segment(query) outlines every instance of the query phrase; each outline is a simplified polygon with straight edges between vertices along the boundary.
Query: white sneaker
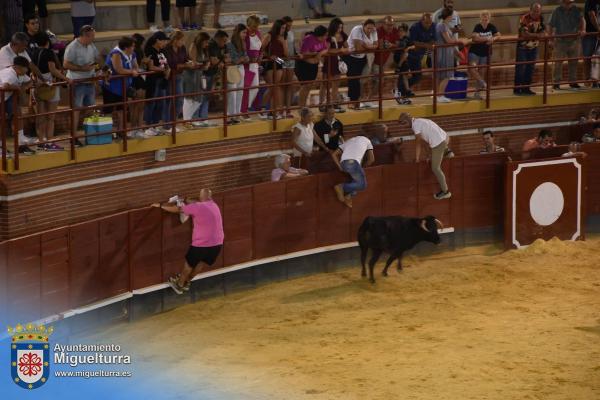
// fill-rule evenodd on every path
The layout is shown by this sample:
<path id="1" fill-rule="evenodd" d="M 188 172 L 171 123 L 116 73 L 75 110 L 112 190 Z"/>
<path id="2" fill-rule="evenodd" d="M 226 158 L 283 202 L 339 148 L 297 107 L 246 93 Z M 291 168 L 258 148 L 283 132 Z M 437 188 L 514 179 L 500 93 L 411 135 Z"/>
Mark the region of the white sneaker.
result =
<path id="1" fill-rule="evenodd" d="M 444 96 L 438 96 L 437 98 L 437 102 L 440 103 L 448 103 L 452 101 L 452 100 Z"/>
<path id="2" fill-rule="evenodd" d="M 210 121 L 207 121 L 205 122 L 207 127 L 214 127 L 218 126 L 218 124 L 214 122 Z"/>
<path id="3" fill-rule="evenodd" d="M 361 109 L 365 109 L 369 108 L 369 107 L 368 103 L 366 103 L 360 102 L 359 105 L 359 107 L 357 108 Z"/>
<path id="4" fill-rule="evenodd" d="M 378 107 L 378 103 L 376 102 L 370 102 L 368 103 L 370 108 L 376 108 Z"/>
<path id="5" fill-rule="evenodd" d="M 19 144 L 22 145 L 28 145 L 35 144 L 38 140 L 37 138 L 33 138 L 25 136 L 24 134 L 20 134 L 19 137 Z"/>
<path id="6" fill-rule="evenodd" d="M 159 134 L 157 130 L 154 128 L 153 127 L 146 129 L 143 133 L 143 134 L 145 138 L 147 137 L 156 136 Z"/>
<path id="7" fill-rule="evenodd" d="M 194 121 L 191 123 L 193 127 L 206 127 L 208 126 L 205 121 Z"/>
<path id="8" fill-rule="evenodd" d="M 151 25 L 149 29 L 150 31 L 150 32 L 154 33 L 159 31 L 159 29 L 157 25 Z"/>

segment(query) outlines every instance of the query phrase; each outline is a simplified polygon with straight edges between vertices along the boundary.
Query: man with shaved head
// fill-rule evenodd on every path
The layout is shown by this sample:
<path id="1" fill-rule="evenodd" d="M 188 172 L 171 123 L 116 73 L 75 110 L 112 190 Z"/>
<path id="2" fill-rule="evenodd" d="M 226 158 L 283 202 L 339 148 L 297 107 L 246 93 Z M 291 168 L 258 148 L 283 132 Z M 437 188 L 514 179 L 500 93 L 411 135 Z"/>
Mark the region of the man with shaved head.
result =
<path id="1" fill-rule="evenodd" d="M 185 262 L 182 272 L 169 278 L 169 283 L 172 288 L 177 294 L 181 294 L 185 291 L 189 291 L 190 283 L 194 276 L 213 265 L 221 251 L 224 238 L 223 224 L 220 210 L 218 206 L 212 199 L 212 194 L 210 189 L 201 189 L 199 197 L 199 201 L 181 205 L 162 205 L 158 203 L 152 205 L 158 207 L 168 212 L 177 214 L 182 213 L 192 218 L 193 224 L 192 242 L 185 257 Z"/>

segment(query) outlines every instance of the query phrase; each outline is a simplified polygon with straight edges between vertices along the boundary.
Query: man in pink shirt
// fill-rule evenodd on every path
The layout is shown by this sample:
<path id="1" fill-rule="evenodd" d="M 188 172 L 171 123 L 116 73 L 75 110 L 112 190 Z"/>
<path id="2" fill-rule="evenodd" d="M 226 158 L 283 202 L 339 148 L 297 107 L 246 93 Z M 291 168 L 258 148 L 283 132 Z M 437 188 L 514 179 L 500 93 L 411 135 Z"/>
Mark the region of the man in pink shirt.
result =
<path id="1" fill-rule="evenodd" d="M 158 207 L 168 212 L 178 214 L 182 212 L 192 218 L 193 224 L 192 242 L 185 257 L 185 262 L 184 267 L 181 273 L 169 278 L 169 283 L 175 292 L 179 294 L 189 290 L 190 283 L 194 276 L 214 264 L 222 248 L 224 237 L 222 218 L 220 210 L 218 206 L 212 199 L 212 192 L 208 189 L 201 189 L 198 202 L 186 204 L 182 206 L 174 205 L 169 205 L 153 204 L 153 206 Z"/>

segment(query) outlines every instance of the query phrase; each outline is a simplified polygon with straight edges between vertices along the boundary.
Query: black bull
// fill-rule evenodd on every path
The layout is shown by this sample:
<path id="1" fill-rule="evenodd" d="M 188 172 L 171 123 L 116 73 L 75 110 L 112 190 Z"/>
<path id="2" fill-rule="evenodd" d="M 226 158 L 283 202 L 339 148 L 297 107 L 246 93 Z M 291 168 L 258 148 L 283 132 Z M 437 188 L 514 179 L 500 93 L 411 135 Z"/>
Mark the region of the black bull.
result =
<path id="1" fill-rule="evenodd" d="M 438 244 L 440 239 L 438 228 L 443 228 L 442 223 L 433 216 L 427 216 L 423 218 L 410 218 L 399 216 L 390 216 L 386 217 L 366 217 L 360 227 L 358 233 L 358 241 L 361 251 L 362 277 L 366 276 L 365 263 L 368 251 L 373 250 L 369 263 L 369 281 L 374 284 L 373 270 L 374 266 L 383 252 L 389 253 L 389 257 L 382 272 L 383 276 L 387 276 L 388 267 L 396 258 L 398 262 L 398 272 L 402 269 L 402 256 L 404 252 L 413 248 L 418 242 L 425 241 Z"/>

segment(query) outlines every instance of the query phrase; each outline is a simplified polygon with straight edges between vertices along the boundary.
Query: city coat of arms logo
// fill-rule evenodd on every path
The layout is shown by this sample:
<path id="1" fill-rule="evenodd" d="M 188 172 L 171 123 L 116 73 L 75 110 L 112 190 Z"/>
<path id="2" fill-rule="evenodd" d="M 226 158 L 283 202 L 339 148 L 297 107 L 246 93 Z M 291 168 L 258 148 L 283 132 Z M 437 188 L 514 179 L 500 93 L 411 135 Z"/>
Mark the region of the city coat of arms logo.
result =
<path id="1" fill-rule="evenodd" d="M 11 373 L 13 382 L 19 386 L 26 389 L 34 389 L 39 387 L 46 383 L 49 377 L 50 355 L 48 337 L 54 332 L 52 327 L 47 328 L 43 325 L 35 326 L 32 323 L 25 326 L 18 324 L 13 328 L 9 326 L 8 333 L 12 336 L 11 345 Z"/>

